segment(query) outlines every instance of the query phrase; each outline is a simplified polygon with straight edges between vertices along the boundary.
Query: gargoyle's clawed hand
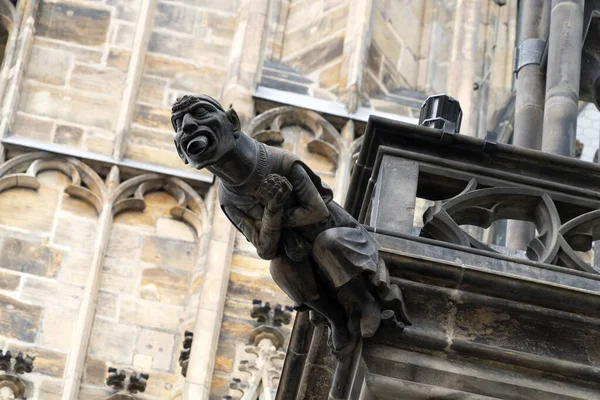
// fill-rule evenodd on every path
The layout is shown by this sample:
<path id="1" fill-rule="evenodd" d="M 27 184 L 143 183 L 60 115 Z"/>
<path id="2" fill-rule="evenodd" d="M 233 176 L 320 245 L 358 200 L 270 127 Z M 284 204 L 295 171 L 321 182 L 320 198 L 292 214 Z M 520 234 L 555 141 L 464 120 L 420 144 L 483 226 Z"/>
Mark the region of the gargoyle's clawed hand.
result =
<path id="1" fill-rule="evenodd" d="M 267 201 L 267 207 L 272 211 L 281 210 L 292 192 L 293 187 L 289 181 L 283 176 L 276 174 L 270 174 L 264 180 L 259 189 L 260 196 Z"/>

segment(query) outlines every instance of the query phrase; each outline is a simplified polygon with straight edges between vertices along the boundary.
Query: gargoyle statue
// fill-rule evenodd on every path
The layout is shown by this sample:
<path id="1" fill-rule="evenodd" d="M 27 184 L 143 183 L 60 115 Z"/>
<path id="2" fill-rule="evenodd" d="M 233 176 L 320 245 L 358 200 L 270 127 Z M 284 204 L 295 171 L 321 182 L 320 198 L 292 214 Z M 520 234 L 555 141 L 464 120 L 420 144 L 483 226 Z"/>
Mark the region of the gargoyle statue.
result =
<path id="1" fill-rule="evenodd" d="M 269 260 L 271 275 L 280 288 L 293 300 L 297 310 L 312 310 L 325 318 L 330 329 L 330 340 L 338 357 L 348 353 L 358 341 L 359 334 L 363 337 L 372 337 L 380 326 L 382 310 L 392 310 L 404 324 L 410 325 L 401 291 L 396 285 L 390 284 L 388 271 L 378 252 L 378 244 L 358 222 L 333 200 L 333 193 L 307 165 L 292 153 L 256 141 L 242 132 L 237 114 L 233 108 L 226 110 L 214 99 L 205 95 L 181 97 L 173 104 L 171 120 L 175 133 L 175 146 L 182 161 L 197 169 L 206 168 L 220 179 L 219 200 L 223 211 L 239 231 L 255 246 L 260 257 Z"/>

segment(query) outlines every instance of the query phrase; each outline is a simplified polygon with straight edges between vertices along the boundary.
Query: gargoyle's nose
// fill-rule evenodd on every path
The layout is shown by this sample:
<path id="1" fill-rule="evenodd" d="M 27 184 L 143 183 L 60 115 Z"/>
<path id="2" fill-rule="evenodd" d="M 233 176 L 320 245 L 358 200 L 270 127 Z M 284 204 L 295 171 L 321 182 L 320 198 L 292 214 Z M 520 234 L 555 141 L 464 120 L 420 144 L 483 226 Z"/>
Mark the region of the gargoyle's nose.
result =
<path id="1" fill-rule="evenodd" d="M 189 117 L 189 115 L 185 115 L 182 122 L 182 129 L 184 133 L 189 134 L 193 133 L 198 129 L 198 125 L 194 120 L 194 119 Z"/>

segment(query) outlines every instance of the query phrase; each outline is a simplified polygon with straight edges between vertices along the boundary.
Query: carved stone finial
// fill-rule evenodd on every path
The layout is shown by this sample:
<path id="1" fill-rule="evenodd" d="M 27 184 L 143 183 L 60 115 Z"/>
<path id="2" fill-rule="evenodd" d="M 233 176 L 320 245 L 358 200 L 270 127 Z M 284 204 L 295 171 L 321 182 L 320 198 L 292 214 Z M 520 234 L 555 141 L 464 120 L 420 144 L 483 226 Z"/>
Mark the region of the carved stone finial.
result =
<path id="1" fill-rule="evenodd" d="M 179 362 L 181 369 L 181 374 L 186 378 L 189 361 L 193 339 L 193 332 L 186 331 L 184 334 L 183 348 L 180 353 Z"/>
<path id="2" fill-rule="evenodd" d="M 19 398 L 24 394 L 25 388 L 24 382 L 16 375 L 32 372 L 35 356 L 25 355 L 25 357 L 21 351 L 14 359 L 11 355 L 10 351 L 4 353 L 0 350 L 0 370 L 4 371 L 4 374 L 0 374 L 0 400 L 11 400 Z M 14 364 L 10 361 L 14 360 Z"/>
<path id="3" fill-rule="evenodd" d="M 142 373 L 138 375 L 135 372 L 130 375 L 129 382 L 127 386 L 127 391 L 133 394 L 140 392 L 145 392 L 147 385 L 147 381 L 150 375 Z"/>
<path id="4" fill-rule="evenodd" d="M 124 382 L 126 378 L 125 371 L 121 370 L 119 373 L 115 367 L 108 367 L 108 376 L 106 382 L 107 385 L 118 391 L 124 389 Z"/>
<path id="5" fill-rule="evenodd" d="M 0 370 L 4 371 L 9 372 L 11 367 L 11 355 L 10 351 L 8 351 L 4 354 L 1 349 L 0 352 Z"/>

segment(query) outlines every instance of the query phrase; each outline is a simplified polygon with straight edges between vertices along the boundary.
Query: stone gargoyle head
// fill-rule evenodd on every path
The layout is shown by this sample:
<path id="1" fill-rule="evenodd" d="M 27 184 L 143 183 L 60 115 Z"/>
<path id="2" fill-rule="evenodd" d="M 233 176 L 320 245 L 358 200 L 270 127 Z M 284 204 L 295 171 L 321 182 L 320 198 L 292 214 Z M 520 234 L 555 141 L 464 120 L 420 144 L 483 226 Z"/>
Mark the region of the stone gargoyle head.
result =
<path id="1" fill-rule="evenodd" d="M 176 134 L 174 140 L 177 151 L 183 162 L 197 169 L 201 169 L 213 165 L 218 162 L 228 153 L 236 147 L 237 139 L 242 135 L 238 116 L 234 109 L 230 107 L 226 112 L 216 100 L 206 95 L 191 96 L 187 95 L 176 100 L 172 108 L 171 121 Z"/>

